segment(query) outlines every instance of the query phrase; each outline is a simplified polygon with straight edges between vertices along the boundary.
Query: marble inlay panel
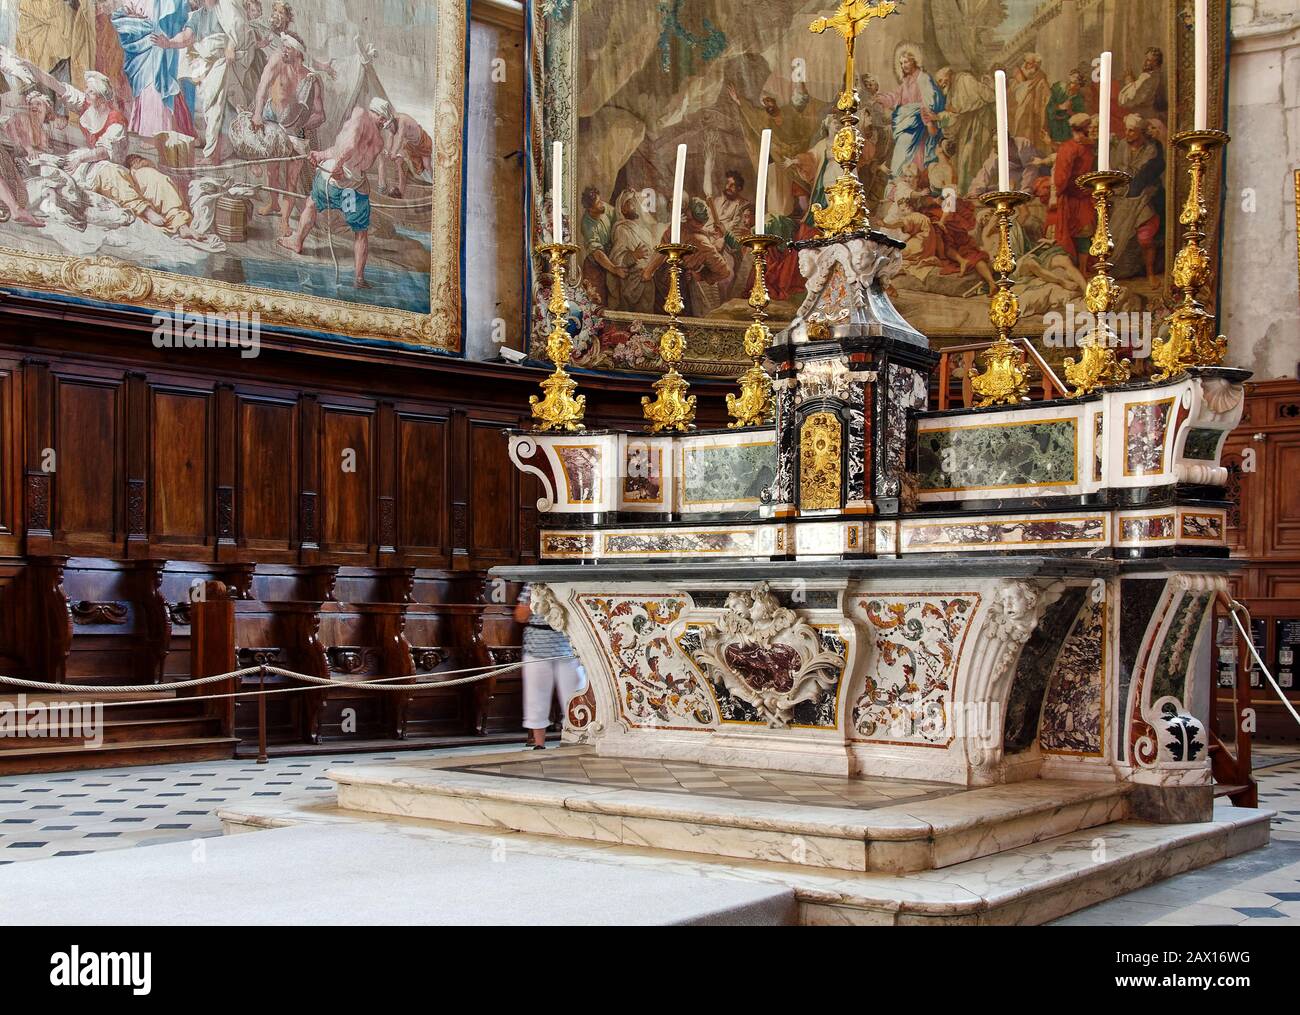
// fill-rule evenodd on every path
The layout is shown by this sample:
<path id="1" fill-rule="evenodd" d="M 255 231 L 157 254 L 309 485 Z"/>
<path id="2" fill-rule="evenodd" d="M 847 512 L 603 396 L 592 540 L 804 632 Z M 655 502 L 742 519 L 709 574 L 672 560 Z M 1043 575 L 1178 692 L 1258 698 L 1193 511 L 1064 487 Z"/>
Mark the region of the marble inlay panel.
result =
<path id="1" fill-rule="evenodd" d="M 691 602 L 684 594 L 673 593 L 660 595 L 634 594 L 619 596 L 580 594 L 574 599 L 615 679 L 620 715 L 634 728 L 648 727 L 697 729 L 710 726 L 715 722 L 712 697 L 697 672 L 669 635 L 669 630 Z"/>
<path id="2" fill-rule="evenodd" d="M 1183 457 L 1187 459 L 1218 462 L 1218 448 L 1225 431 L 1220 430 L 1201 428 L 1192 428 L 1188 432 L 1184 445 Z"/>
<path id="3" fill-rule="evenodd" d="M 625 449 L 624 472 L 622 480 L 623 499 L 626 503 L 641 506 L 662 505 L 664 500 L 663 465 L 664 447 L 629 443 Z"/>
<path id="4" fill-rule="evenodd" d="M 1128 699 L 1146 632 L 1158 607 L 1166 583 L 1166 579 L 1126 579 L 1121 582 L 1120 607 L 1117 613 L 1119 632 L 1119 674 L 1116 716 L 1115 749 L 1117 760 L 1124 760 L 1120 755 L 1125 747 L 1125 720 Z"/>
<path id="5" fill-rule="evenodd" d="M 923 594 L 860 598 L 858 608 L 873 630 L 872 651 L 867 669 L 865 687 L 853 705 L 851 720 L 859 738 L 871 741 L 934 746 L 944 746 L 952 740 L 951 703 L 954 697 L 956 678 L 971 622 L 981 601 L 979 593 Z"/>
<path id="6" fill-rule="evenodd" d="M 1066 590 L 1047 610 L 1020 652 L 1013 683 L 1007 700 L 1004 724 L 1004 749 L 1009 754 L 1026 750 L 1038 737 L 1040 716 L 1050 677 L 1070 631 L 1089 592 L 1089 588 L 1076 586 Z"/>
<path id="7" fill-rule="evenodd" d="M 543 532 L 541 538 L 541 555 L 548 558 L 587 557 L 594 553 L 595 545 L 594 533 L 556 532 Z"/>
<path id="8" fill-rule="evenodd" d="M 560 462 L 566 486 L 567 500 L 574 504 L 595 503 L 601 499 L 600 470 L 603 450 L 597 445 L 554 445 L 553 449 Z"/>
<path id="9" fill-rule="evenodd" d="M 1183 700 L 1187 671 L 1196 647 L 1197 635 L 1206 617 L 1211 593 L 1184 595 L 1175 611 L 1161 649 L 1152 678 L 1150 702 L 1154 702 L 1167 695 Z"/>
<path id="10" fill-rule="evenodd" d="M 1041 748 L 1048 753 L 1076 755 L 1099 756 L 1103 754 L 1105 657 L 1106 603 L 1088 594 L 1058 657 L 1043 707 L 1039 738 Z"/>
<path id="11" fill-rule="evenodd" d="M 1181 514 L 1181 523 L 1180 534 L 1183 539 L 1195 540 L 1220 541 L 1224 540 L 1224 516 L 1220 514 L 1185 512 Z"/>
<path id="12" fill-rule="evenodd" d="M 752 555 L 770 555 L 770 531 L 763 527 L 740 529 L 683 531 L 669 529 L 632 532 L 606 532 L 602 538 L 602 553 L 607 556 L 653 556 L 669 554 L 697 554 L 743 556 Z"/>
<path id="13" fill-rule="evenodd" d="M 908 411 L 927 409 L 929 396 L 927 375 L 920 371 L 890 363 L 886 372 L 887 386 L 876 398 L 882 407 L 877 425 L 875 494 L 880 497 L 899 497 L 902 492 L 902 477 L 906 469 L 908 422 Z"/>
<path id="14" fill-rule="evenodd" d="M 1150 516 L 1126 517 L 1121 519 L 1120 526 L 1119 542 L 1124 543 L 1173 539 L 1175 535 L 1175 518 L 1173 514 L 1165 514 Z"/>
<path id="15" fill-rule="evenodd" d="M 759 505 L 776 478 L 775 441 L 763 441 L 725 445 L 703 445 L 682 448 L 683 509 L 688 510 L 694 505 L 721 505 L 748 508 Z"/>
<path id="16" fill-rule="evenodd" d="M 921 490 L 929 492 L 1074 485 L 1078 480 L 1078 420 L 1071 417 L 1030 422 L 922 430 L 918 436 L 918 471 Z"/>
<path id="17" fill-rule="evenodd" d="M 799 702 L 792 710 L 789 722 L 791 728 L 836 729 L 838 725 L 837 702 L 843 673 L 842 662 L 839 677 L 833 685 L 823 688 L 812 699 Z M 721 722 L 767 726 L 768 722 L 754 705 L 731 693 L 723 683 L 709 682 L 708 686 L 713 693 Z M 713 625 L 693 623 L 687 625 L 678 640 L 679 647 L 695 663 L 707 632 Z M 842 661 L 847 659 L 847 645 L 844 638 L 834 626 L 813 624 L 824 650 L 840 657 Z M 696 665 L 701 678 L 708 679 L 707 674 Z M 779 674 L 778 679 L 786 678 L 787 674 Z M 735 661 L 743 666 L 743 658 Z"/>
<path id="18" fill-rule="evenodd" d="M 1093 418 L 1094 438 L 1093 453 L 1093 479 L 1097 482 L 1102 481 L 1104 476 L 1105 454 L 1106 447 L 1104 442 L 1105 420 L 1105 412 L 1097 412 Z"/>
<path id="19" fill-rule="evenodd" d="M 1098 542 L 1105 540 L 1107 529 L 1105 516 L 1079 518 L 1054 518 L 1050 516 L 1039 516 L 1034 518 L 961 522 L 951 520 L 929 523 L 904 523 L 902 527 L 902 549 L 914 552 L 954 549 L 1025 545 L 1044 545 Z"/>
<path id="20" fill-rule="evenodd" d="M 1174 398 L 1167 398 L 1145 402 L 1125 403 L 1124 410 L 1125 465 L 1124 472 L 1125 476 L 1156 474 L 1161 473 L 1165 470 L 1165 444 Z"/>

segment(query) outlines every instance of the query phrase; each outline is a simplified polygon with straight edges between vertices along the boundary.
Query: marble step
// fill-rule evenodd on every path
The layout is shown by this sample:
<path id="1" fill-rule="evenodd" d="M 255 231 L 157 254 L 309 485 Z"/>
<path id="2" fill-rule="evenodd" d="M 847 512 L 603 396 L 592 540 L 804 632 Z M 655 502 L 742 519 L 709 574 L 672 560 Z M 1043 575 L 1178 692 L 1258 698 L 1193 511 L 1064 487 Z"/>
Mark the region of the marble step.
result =
<path id="1" fill-rule="evenodd" d="M 357 824 L 345 826 L 306 825 L 251 835 L 204 838 L 199 871 L 193 842 L 176 842 L 0 866 L 0 921 L 6 926 L 45 925 L 72 926 L 427 926 L 674 925 L 787 926 L 797 922 L 799 908 L 791 889 L 782 885 L 732 879 L 703 879 L 691 871 L 627 870 L 544 854 L 516 855 L 502 864 L 496 850 L 476 843 L 431 843 L 428 839 L 387 834 L 385 829 Z"/>
<path id="2" fill-rule="evenodd" d="M 876 807 L 805 805 L 623 788 L 463 771 L 476 760 L 464 756 L 404 764 L 360 765 L 327 773 L 337 783 L 339 807 L 352 811 L 435 820 L 503 830 L 841 870 L 904 873 L 941 868 L 1055 836 L 1113 822 L 1129 816 L 1128 787 L 1111 783 L 1035 780 L 993 787 L 953 790 L 946 795 Z M 480 760 L 496 765 L 515 756 L 498 753 Z M 935 784 L 939 793 L 952 789 Z"/>
<path id="3" fill-rule="evenodd" d="M 582 841 L 413 818 L 385 817 L 345 810 L 326 800 L 297 805 L 284 803 L 246 804 L 218 811 L 228 835 L 299 826 L 314 826 L 331 831 L 359 828 L 407 841 L 411 865 L 437 865 L 443 848 L 475 846 L 499 860 L 515 856 L 545 856 L 582 862 L 590 872 L 602 866 L 618 868 L 630 883 L 647 870 L 696 875 L 706 880 L 731 879 L 791 888 L 798 905 L 797 921 L 806 925 L 1038 925 L 1155 882 L 1268 844 L 1270 811 L 1217 805 L 1212 822 L 1184 825 L 1159 825 L 1133 820 L 1118 821 L 1010 849 L 940 869 L 910 874 L 836 871 L 782 863 L 732 859 L 608 843 Z M 593 903 L 586 922 L 601 924 L 601 910 Z"/>

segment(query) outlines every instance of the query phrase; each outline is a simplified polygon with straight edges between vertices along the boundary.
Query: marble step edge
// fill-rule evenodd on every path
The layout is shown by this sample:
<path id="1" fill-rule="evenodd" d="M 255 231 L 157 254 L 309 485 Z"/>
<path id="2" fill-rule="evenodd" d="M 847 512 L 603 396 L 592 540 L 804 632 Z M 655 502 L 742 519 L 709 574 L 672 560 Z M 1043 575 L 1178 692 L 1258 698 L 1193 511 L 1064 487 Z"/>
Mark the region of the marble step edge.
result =
<path id="1" fill-rule="evenodd" d="M 301 804 L 265 803 L 217 810 L 227 835 L 304 824 L 364 825 L 378 831 L 419 837 L 430 841 L 558 856 L 624 866 L 661 866 L 667 870 L 784 884 L 794 889 L 806 923 L 1041 923 L 1158 881 L 1268 844 L 1271 811 L 1216 805 L 1214 822 L 1177 826 L 1127 820 L 1060 836 L 922 874 L 829 871 L 772 862 L 739 860 L 480 828 L 430 820 L 347 811 L 325 800 Z M 1101 859 L 1097 859 L 1099 841 L 1110 844 Z"/>
<path id="2" fill-rule="evenodd" d="M 880 842 L 933 842 L 942 837 L 1104 801 L 1123 801 L 1131 791 L 1131 785 L 1096 781 L 1035 780 L 971 789 L 960 789 L 948 795 L 867 809 L 778 803 L 586 785 L 549 780 L 503 776 L 389 763 L 326 771 L 326 776 L 338 784 L 342 795 L 355 786 L 555 808 L 584 813 L 638 817 L 758 831 Z"/>

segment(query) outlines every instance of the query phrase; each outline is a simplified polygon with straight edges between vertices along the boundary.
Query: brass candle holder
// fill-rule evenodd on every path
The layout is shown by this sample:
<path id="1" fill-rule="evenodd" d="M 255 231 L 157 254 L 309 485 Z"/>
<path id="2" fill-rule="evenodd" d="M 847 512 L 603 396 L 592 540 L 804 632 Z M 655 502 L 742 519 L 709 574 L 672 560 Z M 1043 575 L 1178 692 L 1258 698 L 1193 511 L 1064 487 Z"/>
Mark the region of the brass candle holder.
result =
<path id="1" fill-rule="evenodd" d="M 1170 316 L 1167 339 L 1155 341 L 1152 346 L 1152 359 L 1160 371 L 1153 379 L 1164 380 L 1181 373 L 1191 367 L 1219 365 L 1227 351 L 1226 338 L 1214 334 L 1215 318 L 1197 298 L 1211 277 L 1211 260 L 1203 244 L 1206 238 L 1205 225 L 1209 213 L 1204 194 L 1206 169 L 1212 154 L 1230 141 L 1229 134 L 1218 130 L 1182 131 L 1171 139 L 1176 146 L 1185 150 L 1189 166 L 1190 190 L 1178 222 L 1185 227 L 1184 243 L 1175 260 L 1172 277 L 1174 286 L 1182 292 L 1182 302 Z"/>
<path id="2" fill-rule="evenodd" d="M 552 275 L 552 286 L 548 306 L 552 321 L 552 329 L 547 339 L 547 354 L 556 369 L 540 383 L 545 397 L 530 396 L 529 400 L 537 431 L 561 431 L 572 432 L 584 429 L 585 396 L 573 397 L 578 384 L 565 370 L 571 358 L 574 345 L 566 327 L 568 305 L 564 284 L 567 261 L 579 250 L 576 246 L 560 243 L 551 243 L 538 248 L 538 252 L 549 259 Z"/>
<path id="3" fill-rule="evenodd" d="M 696 406 L 696 396 L 686 394 L 690 385 L 677 370 L 686 349 L 686 340 L 680 326 L 680 315 L 684 309 L 681 288 L 682 260 L 696 251 L 691 244 L 669 243 L 656 248 L 666 259 L 670 281 L 664 309 L 671 319 L 669 327 L 661 334 L 659 345 L 661 359 L 668 369 L 652 387 L 657 397 L 652 401 L 648 396 L 642 397 L 643 413 L 649 424 L 649 433 L 672 432 L 686 432 L 693 428 Z"/>
<path id="4" fill-rule="evenodd" d="M 779 237 L 762 234 L 744 236 L 739 243 L 751 251 L 754 261 L 755 279 L 748 302 L 753 311 L 754 319 L 744 336 L 743 345 L 745 353 L 754 363 L 739 377 L 740 397 L 729 393 L 726 397 L 728 412 L 734 419 L 727 427 L 734 429 L 764 425 L 772 420 L 773 408 L 771 379 L 761 365 L 770 341 L 770 332 L 766 324 L 770 296 L 765 277 L 767 249 L 782 244 Z"/>
<path id="5" fill-rule="evenodd" d="M 971 379 L 972 390 L 980 399 L 976 405 L 983 407 L 998 404 L 1017 404 L 1026 400 L 1029 392 L 1028 375 L 1024 354 L 1009 338 L 1021 314 L 1019 300 L 1012 290 L 1016 261 L 1010 245 L 1010 225 L 1016 208 L 1030 200 L 1030 194 L 1020 191 L 986 193 L 979 199 L 994 210 L 999 225 L 999 247 L 992 266 L 998 276 L 990 305 L 989 320 L 997 334 L 995 342 L 982 355 L 986 370 L 973 372 Z"/>
<path id="6" fill-rule="evenodd" d="M 1081 187 L 1091 189 L 1097 216 L 1097 224 L 1088 254 L 1095 259 L 1095 273 L 1086 286 L 1085 301 L 1092 319 L 1090 330 L 1078 341 L 1083 356 L 1076 362 L 1072 357 L 1064 360 L 1066 382 L 1074 386 L 1073 397 L 1082 397 L 1100 388 L 1127 382 L 1132 374 L 1129 359 L 1118 360 L 1114 348 L 1116 337 L 1108 319 L 1124 293 L 1110 274 L 1114 245 L 1110 222 L 1115 191 L 1128 186 L 1133 177 L 1121 171 L 1097 171 L 1080 176 L 1076 182 Z"/>

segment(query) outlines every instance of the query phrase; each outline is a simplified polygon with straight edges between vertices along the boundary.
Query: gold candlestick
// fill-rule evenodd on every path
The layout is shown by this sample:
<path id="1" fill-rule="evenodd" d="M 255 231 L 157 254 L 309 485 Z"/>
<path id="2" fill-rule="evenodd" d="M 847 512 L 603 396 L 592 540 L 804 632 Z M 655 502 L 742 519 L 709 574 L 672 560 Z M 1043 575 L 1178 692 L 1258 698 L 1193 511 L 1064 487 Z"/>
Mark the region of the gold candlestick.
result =
<path id="1" fill-rule="evenodd" d="M 1123 293 L 1110 273 L 1114 246 L 1109 217 L 1113 206 L 1113 192 L 1129 185 L 1132 176 L 1121 171 L 1098 171 L 1082 175 L 1076 181 L 1080 187 L 1091 188 L 1098 221 L 1088 254 L 1096 259 L 1095 274 L 1086 287 L 1085 301 L 1092 318 L 1092 326 L 1079 342 L 1083 357 L 1077 362 L 1072 357 L 1064 360 L 1064 369 L 1067 382 L 1075 386 L 1074 397 L 1082 397 L 1099 388 L 1127 382 L 1132 374 L 1129 359 L 1119 360 L 1114 351 L 1115 334 L 1108 320 Z"/>
<path id="2" fill-rule="evenodd" d="M 1209 214 L 1204 195 L 1204 179 L 1206 168 L 1213 153 L 1229 142 L 1229 134 L 1216 130 L 1182 132 L 1172 138 L 1174 145 L 1186 150 L 1190 177 L 1190 190 L 1179 220 L 1185 228 L 1184 245 L 1176 257 L 1172 275 L 1174 286 L 1182 292 L 1182 302 L 1169 317 L 1168 338 L 1153 342 L 1152 359 L 1160 371 L 1153 379 L 1164 380 L 1181 373 L 1190 367 L 1219 365 L 1226 354 L 1227 343 L 1224 337 L 1214 335 L 1214 317 L 1198 299 L 1199 292 L 1211 279 L 1211 261 L 1202 243 L 1206 240 L 1205 223 Z"/>
<path id="3" fill-rule="evenodd" d="M 854 83 L 855 44 L 872 19 L 885 18 L 897 12 L 898 0 L 882 0 L 873 4 L 863 0 L 841 0 L 836 15 L 816 19 L 810 25 L 810 31 L 819 35 L 832 28 L 845 39 L 847 60 L 844 89 L 837 100 L 836 108 L 840 115 L 841 127 L 833 139 L 831 152 L 841 171 L 839 178 L 826 190 L 827 206 L 814 204 L 812 210 L 815 223 L 824 239 L 866 230 L 869 226 L 865 189 L 857 174 L 857 165 L 866 141 L 858 129 L 860 98 Z"/>
<path id="4" fill-rule="evenodd" d="M 695 252 L 696 248 L 690 244 L 670 243 L 655 248 L 666 258 L 671 284 L 663 307 L 672 320 L 669 327 L 661 334 L 659 346 L 661 359 L 668 368 L 665 374 L 652 387 L 657 396 L 653 401 L 647 396 L 642 398 L 643 411 L 651 433 L 667 431 L 686 432 L 693 428 L 697 397 L 687 394 L 689 384 L 677 370 L 686 349 L 686 339 L 680 328 L 680 314 L 685 309 L 681 293 L 681 275 L 683 258 Z"/>
<path id="5" fill-rule="evenodd" d="M 538 248 L 539 253 L 549 258 L 553 282 L 548 306 L 553 326 L 547 340 L 547 354 L 556 370 L 540 383 L 545 397 L 530 396 L 529 401 L 538 431 L 575 431 L 584 430 L 585 396 L 573 396 L 578 384 L 564 370 L 572 356 L 573 344 L 566 327 L 568 305 L 564 285 L 566 261 L 579 251 L 577 247 L 561 243 L 551 243 Z"/>
<path id="6" fill-rule="evenodd" d="M 979 200 L 994 210 L 999 226 L 999 247 L 992 266 L 998 277 L 990 305 L 989 320 L 998 335 L 994 344 L 981 355 L 986 368 L 983 372 L 974 372 L 971 377 L 972 391 L 982 399 L 976 405 L 1015 404 L 1027 400 L 1029 388 L 1024 353 L 1011 342 L 1010 336 L 1020 316 L 1020 303 L 1012 288 L 1012 276 L 1017 265 L 1010 243 L 1010 224 L 1016 208 L 1030 200 L 1031 194 L 1019 191 L 985 193 Z"/>
<path id="7" fill-rule="evenodd" d="M 753 365 L 739 377 L 740 397 L 730 393 L 726 397 L 728 412 L 734 419 L 727 427 L 734 429 L 763 425 L 771 421 L 773 410 L 771 379 L 761 365 L 770 340 L 770 332 L 766 324 L 770 296 L 765 279 L 767 248 L 781 245 L 781 239 L 771 235 L 759 234 L 746 236 L 739 241 L 743 246 L 749 248 L 754 258 L 755 280 L 748 302 L 754 313 L 754 320 L 744 335 L 744 352 L 753 360 Z"/>

